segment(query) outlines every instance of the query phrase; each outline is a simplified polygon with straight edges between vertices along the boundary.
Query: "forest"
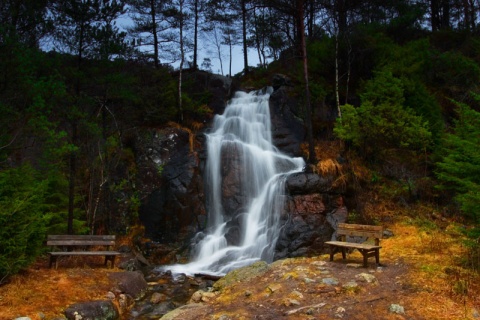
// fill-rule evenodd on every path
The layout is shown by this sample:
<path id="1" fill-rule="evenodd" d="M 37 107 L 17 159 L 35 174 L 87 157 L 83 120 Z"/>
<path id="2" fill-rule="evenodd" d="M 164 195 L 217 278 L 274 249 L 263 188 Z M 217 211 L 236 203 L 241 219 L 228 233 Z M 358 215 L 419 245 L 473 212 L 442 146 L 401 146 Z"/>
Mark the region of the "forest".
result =
<path id="1" fill-rule="evenodd" d="M 288 76 L 295 85 L 294 94 L 303 102 L 298 111 L 307 129 L 305 159 L 314 164 L 320 155 L 315 146 L 323 141 L 340 142 L 347 162 L 360 162 L 369 172 L 363 181 L 353 165 L 349 177 L 362 189 L 389 183 L 390 196 L 407 205 L 424 201 L 446 217 L 461 222 L 470 252 L 468 264 L 478 271 L 480 266 L 480 76 L 480 2 L 475 0 L 378 0 L 358 1 L 336 0 L 172 0 L 5 0 L 0 3 L 0 264 L 0 282 L 30 265 L 42 252 L 46 234 L 105 232 L 124 234 L 129 230 L 115 228 L 113 221 L 122 220 L 124 225 L 132 226 L 138 223 L 138 211 L 142 201 L 135 183 L 134 151 L 128 143 L 134 129 L 140 127 L 162 127 L 174 124 L 196 131 L 212 114 L 209 93 L 193 87 L 189 76 L 195 72 L 212 72 L 212 64 L 218 65 L 222 73 L 239 81 L 243 87 L 260 88 L 270 84 L 272 75 L 280 73 Z M 243 73 L 231 75 L 234 47 L 242 47 Z M 110 209 L 120 201 L 127 203 L 128 215 L 118 216 Z M 128 28 L 120 27 L 121 18 L 132 21 Z M 352 210 L 359 215 L 363 214 L 361 205 Z M 251 66 L 252 52 L 259 63 Z M 208 56 L 199 62 L 200 51 Z M 120 197 L 124 193 L 131 195 L 126 199 Z"/>

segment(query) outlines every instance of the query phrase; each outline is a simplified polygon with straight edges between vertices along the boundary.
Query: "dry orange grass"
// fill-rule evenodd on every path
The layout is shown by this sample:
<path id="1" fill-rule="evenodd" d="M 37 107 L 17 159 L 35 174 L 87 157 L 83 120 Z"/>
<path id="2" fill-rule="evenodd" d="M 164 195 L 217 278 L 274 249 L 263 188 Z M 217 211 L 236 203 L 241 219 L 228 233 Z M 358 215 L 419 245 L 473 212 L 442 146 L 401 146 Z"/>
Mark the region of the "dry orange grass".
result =
<path id="1" fill-rule="evenodd" d="M 65 308 L 74 303 L 91 300 L 105 299 L 105 295 L 112 287 L 107 274 L 118 271 L 119 270 L 103 268 L 103 259 L 91 257 L 92 258 L 76 259 L 72 257 L 61 261 L 57 270 L 48 268 L 48 260 L 39 260 L 35 266 L 20 274 L 13 276 L 8 283 L 0 288 L 0 320 L 10 320 L 22 316 L 27 316 L 34 320 L 40 320 L 42 314 L 48 319 L 62 316 Z"/>
<path id="2" fill-rule="evenodd" d="M 472 319 L 472 309 L 480 310 L 480 301 L 478 295 L 478 290 L 480 283 L 480 276 L 469 270 L 460 267 L 460 260 L 466 253 L 459 234 L 437 229 L 433 230 L 426 230 L 411 223 L 410 217 L 406 220 L 398 222 L 390 227 L 396 236 L 382 241 L 382 253 L 384 258 L 395 263 L 400 263 L 408 265 L 408 272 L 406 278 L 401 280 L 404 286 L 411 287 L 413 294 L 406 297 L 410 304 L 418 307 L 417 313 L 424 315 L 426 319 Z M 464 291 L 459 291 L 459 284 L 465 286 Z"/>

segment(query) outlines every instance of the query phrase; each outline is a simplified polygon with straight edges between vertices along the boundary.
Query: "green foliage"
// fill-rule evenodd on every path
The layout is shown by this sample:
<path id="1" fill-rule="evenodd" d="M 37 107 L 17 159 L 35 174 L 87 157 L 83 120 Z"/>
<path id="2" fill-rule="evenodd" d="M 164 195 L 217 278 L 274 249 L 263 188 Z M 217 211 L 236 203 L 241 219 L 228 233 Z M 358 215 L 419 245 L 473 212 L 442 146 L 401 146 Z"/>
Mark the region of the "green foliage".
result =
<path id="1" fill-rule="evenodd" d="M 30 264 L 41 253 L 48 222 L 51 217 L 45 204 L 45 198 L 48 186 L 46 180 L 39 180 L 35 179 L 36 173 L 30 166 L 26 165 L 15 169 L 8 169 L 0 172 L 0 224 L 2 227 L 0 229 L 0 284 L 5 277 L 16 273 Z"/>
<path id="2" fill-rule="evenodd" d="M 480 79 L 480 67 L 474 60 L 469 58 L 458 52 L 447 51 L 449 52 L 439 53 L 432 62 L 432 66 L 434 73 L 432 76 L 432 80 L 439 86 L 443 87 L 454 93 L 458 93 L 462 94 L 467 90 L 475 89 Z"/>
<path id="3" fill-rule="evenodd" d="M 364 93 L 361 95 L 362 103 L 358 108 L 348 105 L 342 107 L 342 118 L 337 120 L 334 131 L 338 137 L 353 144 L 357 148 L 363 152 L 366 157 L 378 157 L 390 149 L 417 150 L 426 150 L 431 140 L 431 134 L 428 128 L 428 124 L 410 108 L 404 106 L 404 91 L 401 81 L 389 72 L 379 72 L 372 80 L 367 82 Z"/>
<path id="4" fill-rule="evenodd" d="M 477 224 L 480 223 L 480 155 L 478 151 L 480 144 L 480 113 L 463 104 L 458 104 L 458 119 L 455 121 L 454 132 L 446 135 L 443 141 L 443 148 L 440 155 L 441 160 L 436 164 L 437 168 L 436 172 L 437 176 L 442 182 L 441 188 L 452 190 L 456 193 L 455 198 L 464 214 L 474 220 Z"/>
<path id="5" fill-rule="evenodd" d="M 50 171 L 47 182 L 47 193 L 45 194 L 44 205 L 50 213 L 50 218 L 47 225 L 47 234 L 65 234 L 67 231 L 67 220 L 68 214 L 67 210 L 68 206 L 68 197 L 67 193 L 68 187 L 68 182 L 64 175 L 62 175 L 60 171 Z M 87 234 L 89 230 L 83 217 L 83 211 L 78 208 L 74 210 L 73 225 L 73 234 Z M 78 198 L 76 203 L 80 202 Z"/>
<path id="6" fill-rule="evenodd" d="M 390 72 L 397 78 L 399 86 L 403 89 L 402 98 L 404 106 L 409 106 L 417 115 L 422 116 L 428 123 L 434 142 L 438 140 L 444 129 L 443 117 L 441 108 L 435 97 L 429 90 L 428 85 L 432 80 L 432 70 L 434 70 L 434 66 L 433 62 L 438 53 L 429 42 L 428 38 L 424 38 L 408 42 L 401 45 L 394 42 L 383 34 L 377 34 L 370 38 L 370 49 L 375 52 L 377 64 L 375 68 L 381 72 Z"/>

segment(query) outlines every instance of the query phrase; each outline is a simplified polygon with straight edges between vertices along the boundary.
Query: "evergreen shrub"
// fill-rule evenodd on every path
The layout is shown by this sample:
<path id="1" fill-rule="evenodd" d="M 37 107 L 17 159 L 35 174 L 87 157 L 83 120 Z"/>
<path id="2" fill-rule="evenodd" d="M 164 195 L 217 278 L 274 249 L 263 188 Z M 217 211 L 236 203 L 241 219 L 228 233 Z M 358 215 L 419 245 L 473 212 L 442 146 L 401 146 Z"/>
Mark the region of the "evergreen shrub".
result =
<path id="1" fill-rule="evenodd" d="M 35 170 L 27 164 L 21 167 L 0 171 L 0 284 L 9 276 L 16 273 L 30 265 L 41 252 L 45 238 L 46 227 L 49 220 L 50 216 L 46 211 L 44 204 L 45 195 L 47 190 L 47 181 L 37 180 Z"/>

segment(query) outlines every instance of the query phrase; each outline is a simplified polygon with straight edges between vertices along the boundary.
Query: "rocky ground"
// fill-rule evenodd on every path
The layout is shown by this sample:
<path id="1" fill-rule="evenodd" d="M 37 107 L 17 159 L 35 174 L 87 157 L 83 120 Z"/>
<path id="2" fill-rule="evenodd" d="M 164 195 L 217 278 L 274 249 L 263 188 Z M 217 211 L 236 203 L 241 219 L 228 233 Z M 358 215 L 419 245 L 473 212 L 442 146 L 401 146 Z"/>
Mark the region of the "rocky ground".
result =
<path id="1" fill-rule="evenodd" d="M 251 278 L 246 271 L 245 278 L 229 275 L 227 280 L 219 281 L 213 288 L 220 290 L 212 294 L 199 292 L 193 296 L 193 302 L 201 302 L 189 304 L 166 315 L 161 319 L 223 319 L 337 319 L 459 319 L 469 318 L 467 310 L 461 304 L 446 300 L 442 301 L 445 297 L 438 297 L 427 289 L 415 286 L 408 275 L 408 265 L 401 260 L 391 261 L 382 266 L 365 269 L 359 263 L 328 262 L 321 258 L 284 259 L 264 268 L 260 267 L 261 271 L 251 270 L 251 274 L 259 273 Z M 479 317 L 478 312 L 472 309 L 469 315 Z"/>
<path id="2" fill-rule="evenodd" d="M 376 266 L 372 258 L 368 269 L 361 267 L 361 255 L 356 252 L 349 255 L 344 262 L 338 254 L 332 263 L 327 255 L 311 257 L 279 260 L 270 265 L 260 262 L 246 268 L 234 271 L 211 286 L 199 285 L 196 279 L 184 277 L 179 285 L 168 290 L 174 301 L 165 301 L 166 296 L 158 291 L 166 285 L 165 277 L 146 276 L 148 289 L 142 300 L 138 300 L 131 312 L 123 312 L 122 319 L 219 319 L 452 319 L 480 319 L 479 276 L 459 266 L 463 248 L 457 233 L 451 228 L 433 231 L 427 231 L 405 221 L 391 226 L 394 237 L 382 240 L 381 266 Z M 10 320 L 25 315 L 33 319 L 60 319 L 67 306 L 80 301 L 113 299 L 120 294 L 118 288 L 114 289 L 111 274 L 124 272 L 118 269 L 112 270 L 103 268 L 101 264 L 87 263 L 83 261 L 67 261 L 56 270 L 47 269 L 47 261 L 40 261 L 35 267 L 11 279 L 10 283 L 0 288 L 0 320 Z M 164 315 L 150 311 L 163 309 L 159 305 L 169 306 L 164 312 L 180 306 L 178 295 L 187 295 L 191 298 L 188 304 Z"/>

